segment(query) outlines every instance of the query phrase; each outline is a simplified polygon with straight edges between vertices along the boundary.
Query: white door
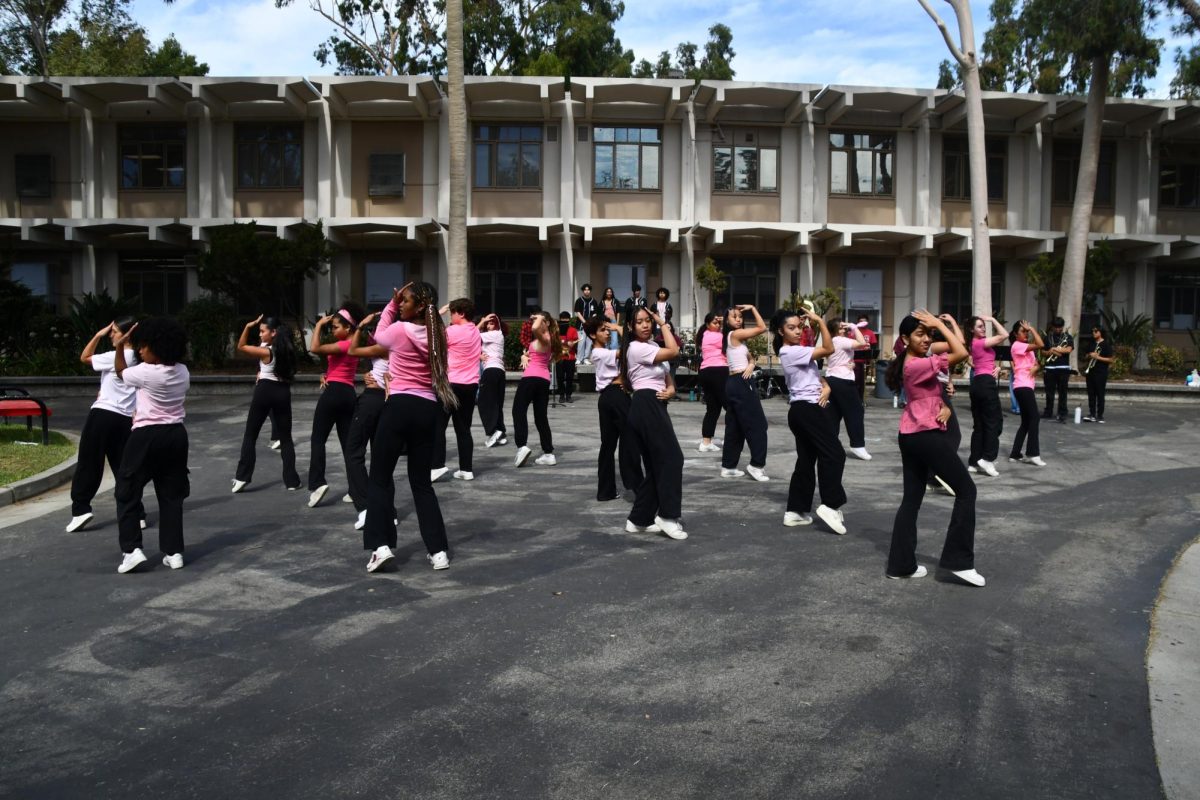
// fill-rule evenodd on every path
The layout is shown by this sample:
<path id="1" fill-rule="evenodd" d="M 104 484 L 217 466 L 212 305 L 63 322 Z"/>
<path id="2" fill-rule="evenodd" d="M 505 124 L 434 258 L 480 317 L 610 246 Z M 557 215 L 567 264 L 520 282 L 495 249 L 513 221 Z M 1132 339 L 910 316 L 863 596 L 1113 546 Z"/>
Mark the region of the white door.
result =
<path id="1" fill-rule="evenodd" d="M 606 287 L 613 287 L 615 297 L 622 302 L 632 296 L 632 286 L 636 283 L 642 287 L 642 296 L 646 298 L 646 266 L 642 264 L 620 264 L 614 263 L 608 265 Z M 602 297 L 603 288 L 598 291 Z"/>

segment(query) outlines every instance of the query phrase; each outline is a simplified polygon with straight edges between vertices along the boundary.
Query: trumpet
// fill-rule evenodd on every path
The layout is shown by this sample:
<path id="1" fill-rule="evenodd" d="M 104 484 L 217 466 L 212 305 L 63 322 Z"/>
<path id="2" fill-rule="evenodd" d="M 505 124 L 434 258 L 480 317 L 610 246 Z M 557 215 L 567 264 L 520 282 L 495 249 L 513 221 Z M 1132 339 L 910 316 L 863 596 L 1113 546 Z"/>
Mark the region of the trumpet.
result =
<path id="1" fill-rule="evenodd" d="M 1083 375 L 1088 375 L 1097 362 L 1096 353 L 1095 349 L 1088 353 L 1089 362 L 1083 371 Z"/>

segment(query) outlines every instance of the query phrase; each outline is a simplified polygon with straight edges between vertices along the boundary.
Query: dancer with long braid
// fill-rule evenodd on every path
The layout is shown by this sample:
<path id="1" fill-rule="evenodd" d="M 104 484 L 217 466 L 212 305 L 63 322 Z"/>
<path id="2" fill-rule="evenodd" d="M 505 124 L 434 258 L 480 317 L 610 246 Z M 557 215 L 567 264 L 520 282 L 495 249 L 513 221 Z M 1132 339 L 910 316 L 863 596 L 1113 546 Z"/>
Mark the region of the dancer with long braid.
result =
<path id="1" fill-rule="evenodd" d="M 338 311 L 319 320 L 313 330 L 308 352 L 328 357 L 328 364 L 323 379 L 323 387 L 314 412 L 312 425 L 310 463 L 308 475 L 309 507 L 316 507 L 328 491 L 326 476 L 326 441 L 335 425 L 343 456 L 348 452 L 348 437 L 356 405 L 355 383 L 358 359 L 348 354 L 351 343 L 350 338 L 365 313 L 356 303 L 344 302 Z M 327 324 L 331 329 L 335 342 L 321 343 L 322 335 Z"/>
<path id="2" fill-rule="evenodd" d="M 722 477 L 739 477 L 747 473 L 756 481 L 765 482 L 770 480 L 764 471 L 767 454 L 767 422 L 753 375 L 756 365 L 750 356 L 747 341 L 766 332 L 767 327 L 758 310 L 752 305 L 739 305 L 726 309 L 724 316 L 722 348 L 728 362 L 728 373 L 725 386 L 726 407 L 725 420 L 725 434 L 722 453 Z M 748 441 L 750 448 L 750 462 L 745 472 L 737 468 L 743 447 Z M 743 328 L 743 315 L 747 310 L 754 316 L 754 323 L 751 327 Z"/>
<path id="3" fill-rule="evenodd" d="M 372 443 L 372 456 L 368 484 L 368 504 L 363 537 L 364 548 L 372 552 L 366 569 L 373 573 L 393 558 L 398 539 L 393 511 L 395 490 L 393 474 L 403 446 L 407 454 L 407 472 L 420 532 L 427 551 L 427 559 L 435 570 L 447 569 L 450 565 L 448 540 L 440 507 L 430 477 L 436 427 L 458 402 L 449 380 L 445 326 L 438 312 L 436 289 L 426 282 L 410 283 L 395 292 L 381 315 L 375 333 L 376 342 L 388 351 L 389 392 Z"/>
<path id="4" fill-rule="evenodd" d="M 268 416 L 273 419 L 272 429 L 281 447 L 283 483 L 288 490 L 297 490 L 302 483 L 295 467 L 295 451 L 291 433 L 292 419 L 290 384 L 295 375 L 297 360 L 291 337 L 290 329 L 276 318 L 261 315 L 256 319 L 248 322 L 242 331 L 237 344 L 238 353 L 258 360 L 258 370 L 242 443 L 240 456 L 232 487 L 232 493 L 240 493 L 252 479 L 256 462 L 256 443 L 262 427 Z M 248 344 L 250 331 L 257 328 L 259 345 Z"/>

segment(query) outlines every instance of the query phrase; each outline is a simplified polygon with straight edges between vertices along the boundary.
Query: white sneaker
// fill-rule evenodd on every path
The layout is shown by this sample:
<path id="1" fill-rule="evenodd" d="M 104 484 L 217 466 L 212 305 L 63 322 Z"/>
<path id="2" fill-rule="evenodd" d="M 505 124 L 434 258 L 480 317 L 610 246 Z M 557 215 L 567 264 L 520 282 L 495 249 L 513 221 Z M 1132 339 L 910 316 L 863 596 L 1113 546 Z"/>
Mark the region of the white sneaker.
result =
<path id="1" fill-rule="evenodd" d="M 734 468 L 721 468 L 721 477 L 732 478 L 741 477 L 746 474 L 744 471 Z"/>
<path id="2" fill-rule="evenodd" d="M 147 520 L 143 519 L 142 518 L 139 522 L 140 528 L 141 530 L 145 530 L 148 527 Z"/>
<path id="3" fill-rule="evenodd" d="M 122 562 L 118 567 L 118 572 L 123 574 L 131 571 L 148 560 L 147 559 L 140 547 L 131 552 L 124 554 Z"/>
<path id="4" fill-rule="evenodd" d="M 435 482 L 449 472 L 448 467 L 441 467 L 430 470 L 430 482 Z"/>
<path id="5" fill-rule="evenodd" d="M 746 471 L 753 479 L 759 482 L 769 482 L 770 478 L 765 473 L 763 469 L 749 464 Z"/>
<path id="6" fill-rule="evenodd" d="M 848 449 L 850 453 L 860 460 L 868 461 L 873 459 L 872 458 L 871 454 L 867 451 L 865 447 L 852 447 Z"/>
<path id="7" fill-rule="evenodd" d="M 646 526 L 641 526 L 637 525 L 628 519 L 625 525 L 625 532 L 632 533 L 654 533 L 661 532 L 662 528 L 658 524 L 653 524 Z"/>
<path id="8" fill-rule="evenodd" d="M 271 440 L 268 447 L 272 450 L 279 450 L 281 446 L 281 440 Z"/>
<path id="9" fill-rule="evenodd" d="M 497 444 L 502 437 L 501 431 L 497 430 L 493 434 L 489 436 L 485 442 L 485 447 L 491 448 Z"/>
<path id="10" fill-rule="evenodd" d="M 701 442 L 697 448 L 698 452 L 718 452 L 722 449 L 711 442 L 707 444 Z"/>
<path id="11" fill-rule="evenodd" d="M 181 553 L 177 553 L 175 554 L 165 555 L 163 559 L 163 564 L 174 570 L 180 569 L 185 565 Z"/>
<path id="12" fill-rule="evenodd" d="M 87 512 L 77 516 L 73 516 L 71 520 L 64 530 L 69 533 L 75 532 L 83 529 L 94 517 L 93 512 Z"/>
<path id="13" fill-rule="evenodd" d="M 446 551 L 439 551 L 439 552 L 431 555 L 427 555 L 428 560 L 434 570 L 441 570 L 448 569 L 450 565 L 448 555 Z"/>
<path id="14" fill-rule="evenodd" d="M 507 445 L 508 441 L 506 435 L 502 434 L 496 445 L 502 446 Z"/>
<path id="15" fill-rule="evenodd" d="M 967 471 L 972 474 L 976 474 L 981 471 L 974 465 L 968 465 Z"/>
<path id="16" fill-rule="evenodd" d="M 348 493 L 342 496 L 342 503 L 352 503 L 354 498 Z"/>
<path id="17" fill-rule="evenodd" d="M 688 538 L 688 534 L 682 528 L 681 520 L 676 520 L 666 519 L 656 516 L 655 523 L 661 530 L 665 534 L 669 537 L 676 540 L 684 540 Z"/>
<path id="18" fill-rule="evenodd" d="M 534 460 L 537 465 L 551 466 L 556 465 L 556 456 L 552 453 L 545 453 Z"/>
<path id="19" fill-rule="evenodd" d="M 232 493 L 239 493 L 248 485 L 249 481 L 245 481 L 234 479 L 232 482 Z"/>
<path id="20" fill-rule="evenodd" d="M 383 545 L 373 551 L 367 566 L 367 572 L 375 572 L 386 563 L 394 558 L 394 554 L 389 546 Z"/>
<path id="21" fill-rule="evenodd" d="M 981 459 L 977 463 L 977 467 L 983 472 L 992 477 L 999 477 L 1000 474 L 992 462 Z"/>
<path id="22" fill-rule="evenodd" d="M 453 478 L 462 480 L 467 481 L 472 481 L 474 478 L 473 472 L 461 470 L 458 470 L 453 473 Z"/>
<path id="23" fill-rule="evenodd" d="M 1023 463 L 1035 465 L 1041 467 L 1047 466 L 1046 462 L 1039 456 L 1034 456 L 1022 459 Z"/>
<path id="24" fill-rule="evenodd" d="M 366 508 L 358 514 L 356 522 L 354 525 L 354 530 L 362 530 L 365 526 L 367 512 Z"/>
<path id="25" fill-rule="evenodd" d="M 984 587 L 986 582 L 985 578 L 973 569 L 958 571 L 951 571 L 952 575 L 964 582 L 977 587 Z"/>
<path id="26" fill-rule="evenodd" d="M 940 486 L 943 492 L 952 497 L 955 497 L 956 495 L 952 488 L 939 476 L 935 474 L 933 477 Z"/>
<path id="27" fill-rule="evenodd" d="M 822 504 L 816 509 L 816 516 L 820 518 L 829 527 L 836 533 L 840 535 L 846 534 L 847 530 L 844 524 L 844 518 L 841 511 Z"/>
<path id="28" fill-rule="evenodd" d="M 906 575 L 898 575 L 886 574 L 887 579 L 897 579 L 895 580 L 906 579 L 920 578 L 927 575 L 927 568 L 919 564 L 913 573 Z"/>
<path id="29" fill-rule="evenodd" d="M 328 490 L 328 484 L 320 486 L 311 492 L 308 502 L 308 507 L 312 508 L 317 506 L 323 498 Z"/>
<path id="30" fill-rule="evenodd" d="M 530 448 L 522 445 L 517 451 L 514 462 L 516 467 L 521 467 L 528 459 L 532 452 Z"/>
<path id="31" fill-rule="evenodd" d="M 783 520 L 784 525 L 790 527 L 803 526 L 812 524 L 813 520 L 811 515 L 807 513 L 786 511 Z"/>

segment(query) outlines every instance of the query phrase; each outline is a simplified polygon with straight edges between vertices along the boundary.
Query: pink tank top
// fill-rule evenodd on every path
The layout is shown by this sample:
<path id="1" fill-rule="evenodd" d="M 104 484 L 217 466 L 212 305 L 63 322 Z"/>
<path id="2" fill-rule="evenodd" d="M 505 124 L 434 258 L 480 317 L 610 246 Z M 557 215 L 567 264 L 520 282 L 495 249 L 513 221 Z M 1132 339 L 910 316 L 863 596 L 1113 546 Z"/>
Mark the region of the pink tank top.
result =
<path id="1" fill-rule="evenodd" d="M 725 355 L 721 350 L 722 332 L 705 329 L 702 334 L 701 349 L 702 360 L 700 365 L 702 369 L 712 367 L 727 367 L 728 363 Z"/>
<path id="2" fill-rule="evenodd" d="M 522 377 L 529 377 L 540 378 L 550 381 L 550 375 L 549 366 L 552 354 L 548 351 L 541 352 L 530 349 L 528 352 L 528 360 Z"/>

